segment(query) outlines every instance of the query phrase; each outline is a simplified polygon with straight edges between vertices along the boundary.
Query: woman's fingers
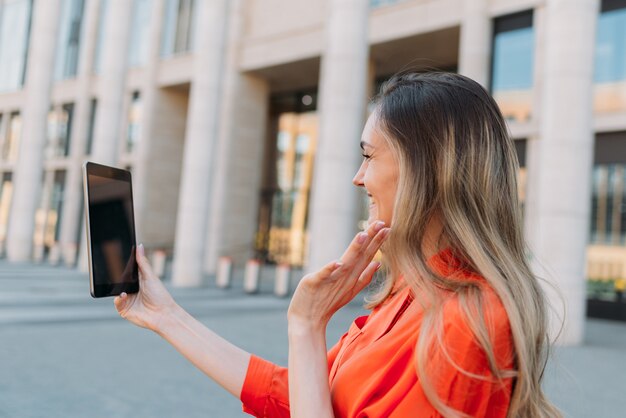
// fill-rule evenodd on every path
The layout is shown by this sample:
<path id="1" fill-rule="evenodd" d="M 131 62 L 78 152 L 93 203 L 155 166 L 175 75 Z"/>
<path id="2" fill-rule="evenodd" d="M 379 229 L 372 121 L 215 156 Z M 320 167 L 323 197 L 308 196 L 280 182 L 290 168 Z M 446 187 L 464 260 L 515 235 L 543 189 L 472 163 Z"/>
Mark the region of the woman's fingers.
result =
<path id="1" fill-rule="evenodd" d="M 378 220 L 368 227 L 366 231 L 357 234 L 341 259 L 345 264 L 354 265 L 361 261 L 370 262 L 384 241 L 388 234 L 390 229 L 385 227 L 384 223 Z"/>
<path id="2" fill-rule="evenodd" d="M 329 263 L 325 266 L 324 266 L 320 272 L 321 272 L 322 277 L 328 277 L 333 272 L 343 265 L 344 264 L 338 261 L 334 261 L 330 263 Z"/>
<path id="3" fill-rule="evenodd" d="M 373 261 L 375 262 L 370 262 L 361 274 L 358 280 L 359 286 L 359 291 L 369 284 L 373 278 L 375 274 L 381 267 L 381 263 L 377 261 Z"/>
<path id="4" fill-rule="evenodd" d="M 136 257 L 139 268 L 141 273 L 139 278 L 145 279 L 155 277 L 151 267 L 145 255 L 145 250 L 142 243 L 137 248 L 136 253 Z"/>

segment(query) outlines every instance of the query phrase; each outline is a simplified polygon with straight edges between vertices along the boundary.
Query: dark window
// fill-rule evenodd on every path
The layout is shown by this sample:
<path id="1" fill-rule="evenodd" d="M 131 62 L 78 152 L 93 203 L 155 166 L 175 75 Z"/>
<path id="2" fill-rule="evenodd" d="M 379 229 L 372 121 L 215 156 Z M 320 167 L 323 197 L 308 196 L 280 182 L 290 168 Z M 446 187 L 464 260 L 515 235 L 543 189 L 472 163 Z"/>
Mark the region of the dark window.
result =
<path id="1" fill-rule="evenodd" d="M 91 154 L 94 134 L 95 125 L 95 121 L 97 110 L 97 99 L 93 98 L 91 101 L 89 122 L 86 145 L 86 153 L 87 155 Z"/>
<path id="2" fill-rule="evenodd" d="M 533 11 L 524 11 L 494 19 L 493 28 L 491 77 L 490 90 L 500 107 L 504 116 L 509 120 L 526 121 L 530 119 L 532 98 L 534 53 Z"/>

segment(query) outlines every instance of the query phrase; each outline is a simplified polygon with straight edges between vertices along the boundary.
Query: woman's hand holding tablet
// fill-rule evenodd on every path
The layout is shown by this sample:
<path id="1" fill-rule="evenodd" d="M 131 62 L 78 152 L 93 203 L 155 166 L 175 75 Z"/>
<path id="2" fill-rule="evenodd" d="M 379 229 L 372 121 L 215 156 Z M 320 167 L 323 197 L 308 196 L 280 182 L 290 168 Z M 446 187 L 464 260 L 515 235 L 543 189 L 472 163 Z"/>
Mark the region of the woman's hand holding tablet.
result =
<path id="1" fill-rule="evenodd" d="M 177 305 L 161 281 L 152 270 L 145 255 L 143 245 L 139 245 L 136 253 L 136 257 L 139 269 L 139 277 L 141 292 L 133 294 L 122 293 L 114 299 L 115 306 L 120 316 L 136 325 L 153 331 L 158 332 L 163 318 L 168 315 L 176 309 Z"/>

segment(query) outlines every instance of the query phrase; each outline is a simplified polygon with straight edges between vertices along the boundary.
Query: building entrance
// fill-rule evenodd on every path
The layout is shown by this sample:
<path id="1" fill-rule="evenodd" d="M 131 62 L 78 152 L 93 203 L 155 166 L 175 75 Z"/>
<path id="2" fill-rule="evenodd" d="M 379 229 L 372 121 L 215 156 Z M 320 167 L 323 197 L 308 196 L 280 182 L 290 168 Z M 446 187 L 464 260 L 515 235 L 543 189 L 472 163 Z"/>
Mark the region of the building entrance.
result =
<path id="1" fill-rule="evenodd" d="M 308 241 L 307 227 L 310 190 L 318 131 L 318 117 L 315 107 L 316 94 L 312 92 L 285 95 L 273 99 L 273 113 L 271 123 L 273 127 L 269 140 L 265 171 L 265 179 L 261 194 L 258 229 L 255 244 L 255 250 L 258 258 L 271 263 L 284 263 L 299 267 L 303 265 L 307 259 Z"/>

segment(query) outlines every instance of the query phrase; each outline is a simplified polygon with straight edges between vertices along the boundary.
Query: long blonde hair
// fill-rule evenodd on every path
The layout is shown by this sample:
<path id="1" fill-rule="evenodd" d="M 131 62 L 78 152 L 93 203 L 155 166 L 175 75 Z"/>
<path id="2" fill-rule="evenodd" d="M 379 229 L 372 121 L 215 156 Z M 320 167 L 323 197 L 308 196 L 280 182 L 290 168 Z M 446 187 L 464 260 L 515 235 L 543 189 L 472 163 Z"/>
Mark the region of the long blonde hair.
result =
<path id="1" fill-rule="evenodd" d="M 424 393 L 435 408 L 446 417 L 467 416 L 448 406 L 438 396 L 426 371 L 430 349 L 442 341 L 443 312 L 440 288 L 451 290 L 458 299 L 460 308 L 477 342 L 484 351 L 494 377 L 500 381 L 511 376 L 513 381 L 508 417 L 561 417 L 559 410 L 549 402 L 542 390 L 541 383 L 549 352 L 547 305 L 544 294 L 528 263 L 516 179 L 518 164 L 516 152 L 497 104 L 479 84 L 463 76 L 450 73 L 405 73 L 394 76 L 384 84 L 374 101 L 378 128 L 392 150 L 399 166 L 399 180 L 394 209 L 392 230 L 383 248 L 384 259 L 391 271 L 402 274 L 415 295 L 420 295 L 425 310 L 416 349 L 416 368 Z M 429 267 L 422 248 L 428 224 L 435 216 L 442 225 L 442 235 L 455 256 L 464 263 L 463 269 L 482 276 L 500 299 L 507 313 L 513 341 L 515 370 L 499 370 L 483 314 L 483 299 L 479 286 L 440 276 Z M 397 274 L 392 274 L 366 306 L 373 309 L 390 295 Z"/>

